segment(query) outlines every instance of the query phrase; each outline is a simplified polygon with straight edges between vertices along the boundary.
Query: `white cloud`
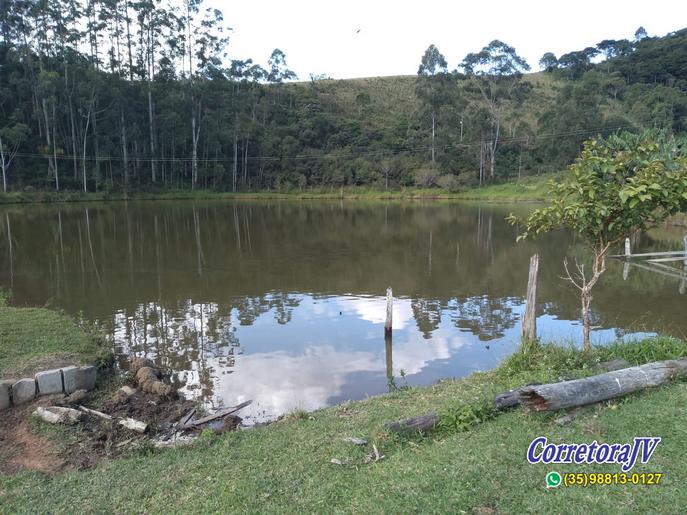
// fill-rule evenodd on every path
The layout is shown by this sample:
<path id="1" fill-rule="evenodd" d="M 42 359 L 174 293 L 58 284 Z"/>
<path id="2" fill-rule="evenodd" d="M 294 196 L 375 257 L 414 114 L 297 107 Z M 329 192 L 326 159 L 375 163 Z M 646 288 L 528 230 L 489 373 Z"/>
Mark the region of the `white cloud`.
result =
<path id="1" fill-rule="evenodd" d="M 337 303 L 342 311 L 348 314 L 355 313 L 363 320 L 376 324 L 384 324 L 386 317 L 386 298 L 377 298 L 349 297 L 337 299 Z M 410 299 L 394 299 L 392 319 L 392 326 L 393 330 L 401 330 L 414 320 Z"/>

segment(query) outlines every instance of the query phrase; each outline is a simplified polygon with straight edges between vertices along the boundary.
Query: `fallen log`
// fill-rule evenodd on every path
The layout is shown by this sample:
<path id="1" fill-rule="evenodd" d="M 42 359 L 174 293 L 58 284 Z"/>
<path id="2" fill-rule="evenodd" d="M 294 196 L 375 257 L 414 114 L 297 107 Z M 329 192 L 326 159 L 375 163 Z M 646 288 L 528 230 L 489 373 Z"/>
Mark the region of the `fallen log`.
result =
<path id="1" fill-rule="evenodd" d="M 687 376 L 687 357 L 676 360 L 668 360 L 617 370 L 586 378 L 543 385 L 531 386 L 520 389 L 519 396 L 520 403 L 527 408 L 534 411 L 556 410 L 590 404 L 626 395 L 639 390 L 664 384 L 677 377 Z"/>
<path id="2" fill-rule="evenodd" d="M 251 404 L 253 400 L 249 400 L 242 403 L 236 406 L 222 410 L 214 414 L 195 420 L 191 420 L 187 421 L 179 426 L 179 429 L 188 429 L 196 427 L 215 420 L 226 416 L 236 412 Z"/>
<path id="3" fill-rule="evenodd" d="M 416 432 L 425 433 L 430 431 L 435 428 L 439 421 L 439 416 L 437 412 L 432 412 L 423 416 L 412 418 L 403 419 L 398 421 L 386 423 L 385 427 L 390 431 L 398 433 Z"/>
<path id="4" fill-rule="evenodd" d="M 541 384 L 539 383 L 531 383 L 531 384 L 518 388 L 510 390 L 506 392 L 500 393 L 495 396 L 493 400 L 493 406 L 495 410 L 502 410 L 519 404 L 519 400 L 520 392 L 524 389 Z"/>
<path id="5" fill-rule="evenodd" d="M 599 363 L 598 367 L 599 369 L 607 372 L 614 371 L 622 369 L 631 367 L 632 365 L 626 360 L 621 358 L 617 358 L 612 360 L 604 362 Z"/>

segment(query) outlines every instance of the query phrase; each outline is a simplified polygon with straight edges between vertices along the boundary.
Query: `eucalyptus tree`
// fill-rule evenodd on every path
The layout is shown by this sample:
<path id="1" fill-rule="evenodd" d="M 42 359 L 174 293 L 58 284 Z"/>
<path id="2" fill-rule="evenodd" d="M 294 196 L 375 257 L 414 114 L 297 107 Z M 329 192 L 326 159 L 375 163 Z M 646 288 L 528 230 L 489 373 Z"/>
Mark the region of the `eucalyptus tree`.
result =
<path id="1" fill-rule="evenodd" d="M 192 176 L 192 188 L 198 182 L 198 146 L 202 125 L 203 101 L 202 88 L 199 88 L 198 79 L 210 79 L 221 75 L 221 65 L 228 39 L 224 32 L 222 12 L 216 9 L 209 8 L 205 10 L 202 18 L 199 17 L 202 0 L 184 0 L 185 16 L 183 20 L 185 24 L 186 32 L 185 50 L 188 61 L 188 72 L 186 76 L 188 82 L 191 101 Z"/>
<path id="2" fill-rule="evenodd" d="M 446 102 L 447 90 L 447 84 L 450 80 L 447 68 L 447 62 L 445 58 L 434 44 L 431 44 L 423 54 L 420 65 L 418 69 L 416 83 L 416 93 L 422 104 L 428 108 L 431 114 L 431 163 L 435 164 L 435 151 L 436 123 L 437 113 L 442 104 Z"/>
<path id="3" fill-rule="evenodd" d="M 486 147 L 489 160 L 489 176 L 492 181 L 495 177 L 495 167 L 497 152 L 501 137 L 501 131 L 508 105 L 513 106 L 527 89 L 522 80 L 522 73 L 531 69 L 524 59 L 517 54 L 514 48 L 498 40 L 494 40 L 479 52 L 468 54 L 460 65 L 468 82 L 468 87 L 477 92 L 489 115 L 490 129 Z"/>
<path id="4" fill-rule="evenodd" d="M 646 30 L 643 26 L 641 26 L 635 31 L 634 35 L 635 41 L 640 41 L 648 37 L 648 34 Z"/>
<path id="5" fill-rule="evenodd" d="M 286 55 L 281 50 L 277 48 L 271 54 L 268 61 L 267 81 L 271 83 L 279 83 L 290 80 L 297 80 L 297 74 L 288 68 L 286 61 Z"/>
<path id="6" fill-rule="evenodd" d="M 548 72 L 550 72 L 558 67 L 558 60 L 555 54 L 551 52 L 546 52 L 539 61 L 539 65 L 541 70 Z"/>
<path id="7" fill-rule="evenodd" d="M 582 50 L 570 52 L 561 56 L 558 61 L 559 69 L 565 70 L 565 75 L 571 79 L 580 79 L 585 72 L 589 70 L 592 66 L 591 60 L 599 54 L 600 50 L 595 47 L 588 47 Z"/>

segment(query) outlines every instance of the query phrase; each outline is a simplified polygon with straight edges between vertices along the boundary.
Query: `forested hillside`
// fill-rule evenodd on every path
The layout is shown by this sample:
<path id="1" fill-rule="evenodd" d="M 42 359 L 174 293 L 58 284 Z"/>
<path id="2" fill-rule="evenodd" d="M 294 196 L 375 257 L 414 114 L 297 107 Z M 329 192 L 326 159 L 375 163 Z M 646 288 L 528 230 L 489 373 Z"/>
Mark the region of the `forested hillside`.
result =
<path id="1" fill-rule="evenodd" d="M 649 37 L 641 27 L 632 40 L 604 40 L 599 45 L 559 56 L 544 54 L 536 74 L 511 46 L 496 40 L 457 63 L 448 63 L 433 44 L 418 61 L 418 75 L 334 81 L 318 75 L 300 83 L 287 66 L 286 56 L 276 48 L 265 65 L 231 59 L 230 35 L 221 12 L 203 7 L 200 0 L 155 2 L 122 0 L 3 0 L 0 12 L 0 163 L 5 191 L 35 189 L 99 191 L 151 189 L 284 190 L 369 185 L 381 188 L 407 186 L 437 186 L 453 191 L 468 185 L 557 170 L 572 162 L 585 138 L 615 130 L 660 127 L 676 133 L 687 132 L 687 29 L 659 37 Z"/>

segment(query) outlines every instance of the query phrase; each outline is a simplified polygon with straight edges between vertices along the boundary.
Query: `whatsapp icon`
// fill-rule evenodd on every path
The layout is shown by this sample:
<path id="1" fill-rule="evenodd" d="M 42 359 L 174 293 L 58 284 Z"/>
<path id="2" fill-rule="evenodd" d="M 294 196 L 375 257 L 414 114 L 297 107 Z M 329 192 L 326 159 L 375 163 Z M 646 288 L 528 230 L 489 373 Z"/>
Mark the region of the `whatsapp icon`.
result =
<path id="1" fill-rule="evenodd" d="M 556 488 L 560 486 L 562 481 L 562 477 L 559 473 L 555 471 L 550 471 L 546 476 L 546 488 Z"/>

